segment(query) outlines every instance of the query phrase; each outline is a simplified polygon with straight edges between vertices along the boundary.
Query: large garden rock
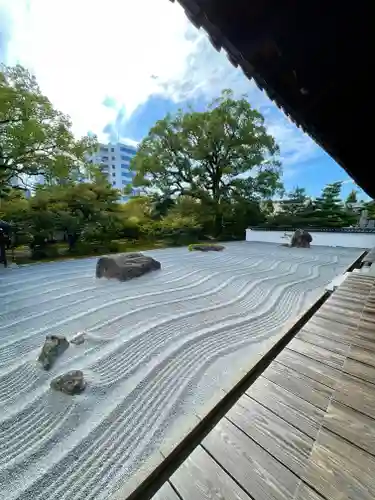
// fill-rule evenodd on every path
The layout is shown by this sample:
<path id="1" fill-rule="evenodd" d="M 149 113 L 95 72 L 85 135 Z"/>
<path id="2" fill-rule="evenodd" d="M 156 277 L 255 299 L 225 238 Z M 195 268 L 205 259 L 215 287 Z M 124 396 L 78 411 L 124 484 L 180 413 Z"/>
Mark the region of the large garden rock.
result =
<path id="1" fill-rule="evenodd" d="M 293 235 L 291 241 L 291 247 L 304 248 L 310 248 L 310 243 L 312 242 L 312 238 L 311 234 L 306 231 L 301 229 L 297 229 Z"/>
<path id="2" fill-rule="evenodd" d="M 224 250 L 225 247 L 221 245 L 211 244 L 193 244 L 189 246 L 189 249 L 192 251 L 200 251 L 204 252 L 213 251 L 220 251 Z"/>
<path id="3" fill-rule="evenodd" d="M 41 352 L 38 358 L 38 360 L 42 365 L 45 370 L 49 370 L 55 362 L 56 358 L 62 354 L 69 346 L 69 342 L 65 337 L 58 335 L 47 335 L 46 339 Z"/>
<path id="4" fill-rule="evenodd" d="M 73 395 L 81 393 L 85 389 L 86 385 L 84 378 L 83 372 L 79 370 L 74 370 L 55 378 L 51 381 L 50 385 L 52 389 L 57 390 L 69 395 Z"/>
<path id="5" fill-rule="evenodd" d="M 151 271 L 161 269 L 161 263 L 151 257 L 138 253 L 126 253 L 112 256 L 104 256 L 98 259 L 96 270 L 96 277 L 100 278 L 104 277 L 110 279 L 114 278 L 123 281 L 129 280 L 133 278 L 141 276 Z"/>

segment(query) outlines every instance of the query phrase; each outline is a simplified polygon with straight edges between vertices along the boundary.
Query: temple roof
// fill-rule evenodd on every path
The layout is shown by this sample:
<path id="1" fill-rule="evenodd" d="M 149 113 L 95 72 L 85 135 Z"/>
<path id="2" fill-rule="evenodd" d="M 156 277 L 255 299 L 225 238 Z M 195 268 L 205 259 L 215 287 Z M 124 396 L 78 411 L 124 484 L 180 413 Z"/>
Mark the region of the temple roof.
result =
<path id="1" fill-rule="evenodd" d="M 227 52 L 229 60 L 236 66 L 240 66 L 248 77 L 254 79 L 256 83 L 289 117 L 292 121 L 306 132 L 339 163 L 356 182 L 371 196 L 375 198 L 375 182 L 371 181 L 370 172 L 372 168 L 372 126 L 370 112 L 372 99 L 371 69 L 374 65 L 374 18 L 369 0 L 358 0 L 354 2 L 344 2 L 337 0 L 178 0 L 193 24 L 206 30 L 214 47 L 219 50 L 223 48 Z"/>

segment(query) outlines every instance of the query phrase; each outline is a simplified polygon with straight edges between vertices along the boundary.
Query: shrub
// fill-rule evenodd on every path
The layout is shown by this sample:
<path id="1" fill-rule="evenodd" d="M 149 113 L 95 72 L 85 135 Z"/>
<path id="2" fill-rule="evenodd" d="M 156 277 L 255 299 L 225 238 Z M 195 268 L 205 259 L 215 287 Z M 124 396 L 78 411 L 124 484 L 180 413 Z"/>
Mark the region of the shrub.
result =
<path id="1" fill-rule="evenodd" d="M 31 259 L 34 260 L 53 259 L 59 256 L 59 252 L 58 247 L 57 247 L 53 245 L 34 245 L 31 251 Z"/>
<path id="2" fill-rule="evenodd" d="M 117 241 L 113 241 L 105 243 L 92 241 L 79 241 L 75 246 L 75 247 L 68 252 L 72 255 L 83 256 L 96 255 L 100 255 L 112 253 L 117 253 L 121 252 L 121 245 Z"/>

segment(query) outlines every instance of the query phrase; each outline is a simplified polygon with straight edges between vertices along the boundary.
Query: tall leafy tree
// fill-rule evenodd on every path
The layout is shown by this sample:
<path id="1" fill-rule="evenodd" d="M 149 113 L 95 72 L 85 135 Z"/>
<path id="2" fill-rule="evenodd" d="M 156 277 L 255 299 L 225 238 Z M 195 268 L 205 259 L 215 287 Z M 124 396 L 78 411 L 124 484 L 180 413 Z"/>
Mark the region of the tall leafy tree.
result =
<path id="1" fill-rule="evenodd" d="M 67 116 L 55 109 L 47 97 L 42 94 L 35 78 L 24 68 L 20 66 L 11 67 L 1 66 L 0 71 L 0 196 L 9 190 L 11 184 L 18 180 L 22 185 L 30 176 L 34 177 L 42 174 L 48 182 L 56 178 L 66 180 L 79 174 L 79 168 L 88 167 L 86 160 L 86 154 L 97 148 L 96 137 L 86 137 L 76 140 L 71 130 L 71 122 Z"/>
<path id="2" fill-rule="evenodd" d="M 308 200 L 306 189 L 302 187 L 296 186 L 292 191 L 288 193 L 287 197 L 288 198 L 284 200 L 282 205 L 283 209 L 283 213 L 292 217 L 296 217 L 301 215 L 304 211 Z"/>
<path id="3" fill-rule="evenodd" d="M 278 158 L 279 149 L 273 137 L 267 133 L 263 117 L 258 111 L 254 110 L 245 98 L 236 100 L 231 91 L 224 91 L 220 97 L 212 102 L 206 111 L 200 112 L 189 110 L 186 114 L 181 111 L 174 116 L 169 115 L 155 124 L 141 144 L 131 166 L 135 172 L 134 185 L 150 187 L 168 198 L 178 195 L 184 195 L 201 201 L 202 205 L 213 211 L 214 215 L 216 233 L 222 230 L 224 206 L 230 200 L 236 198 L 252 199 L 271 198 L 278 190 L 282 189 L 281 177 L 281 168 Z"/>
<path id="4" fill-rule="evenodd" d="M 356 216 L 351 211 L 347 210 L 341 198 L 342 182 L 338 181 L 327 185 L 323 188 L 321 196 L 316 199 L 315 204 L 315 212 L 316 218 L 320 221 L 320 225 L 327 227 L 344 227 L 352 224 L 356 222 Z"/>
<path id="5" fill-rule="evenodd" d="M 358 196 L 357 198 L 358 192 L 358 191 L 354 189 L 348 194 L 348 195 L 345 201 L 345 205 L 350 207 L 353 203 L 354 204 L 358 202 Z"/>

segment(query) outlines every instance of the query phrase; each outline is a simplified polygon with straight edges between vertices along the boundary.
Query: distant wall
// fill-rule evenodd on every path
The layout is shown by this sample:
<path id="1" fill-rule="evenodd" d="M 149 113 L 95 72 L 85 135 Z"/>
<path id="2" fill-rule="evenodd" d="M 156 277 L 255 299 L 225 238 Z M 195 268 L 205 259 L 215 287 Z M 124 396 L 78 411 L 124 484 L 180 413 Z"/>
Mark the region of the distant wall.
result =
<path id="1" fill-rule="evenodd" d="M 323 246 L 336 246 L 356 248 L 371 248 L 375 247 L 375 232 L 351 232 L 347 230 L 340 231 L 336 230 L 332 231 L 326 230 L 320 231 L 309 231 L 313 239 L 312 245 Z M 246 229 L 246 241 L 277 243 L 287 243 L 291 240 L 285 237 L 284 234 L 292 235 L 293 231 L 288 230 L 286 231 L 282 230 L 254 229 Z"/>

